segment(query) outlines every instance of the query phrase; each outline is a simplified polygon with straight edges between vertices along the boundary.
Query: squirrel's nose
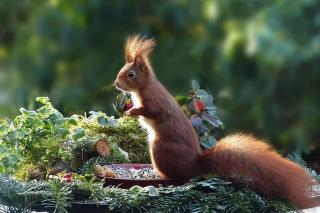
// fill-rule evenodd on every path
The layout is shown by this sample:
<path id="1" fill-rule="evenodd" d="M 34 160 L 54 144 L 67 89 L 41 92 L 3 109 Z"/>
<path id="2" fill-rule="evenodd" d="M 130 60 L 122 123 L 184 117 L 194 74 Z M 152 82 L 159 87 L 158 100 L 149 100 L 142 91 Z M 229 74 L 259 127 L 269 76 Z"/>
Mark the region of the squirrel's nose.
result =
<path id="1" fill-rule="evenodd" d="M 114 85 L 116 88 L 120 88 L 120 84 L 116 81 L 115 80 Z"/>

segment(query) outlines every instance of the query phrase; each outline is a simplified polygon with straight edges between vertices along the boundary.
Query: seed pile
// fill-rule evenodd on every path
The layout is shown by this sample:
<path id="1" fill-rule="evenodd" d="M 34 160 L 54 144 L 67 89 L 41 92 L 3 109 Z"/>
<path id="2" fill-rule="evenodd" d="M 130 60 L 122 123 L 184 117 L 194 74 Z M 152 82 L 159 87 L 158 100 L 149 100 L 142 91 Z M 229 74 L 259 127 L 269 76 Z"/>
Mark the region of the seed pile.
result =
<path id="1" fill-rule="evenodd" d="M 141 168 L 137 169 L 133 168 L 126 168 L 115 166 L 108 166 L 108 168 L 112 170 L 116 175 L 117 178 L 128 179 L 160 179 L 160 178 L 157 174 L 153 168 Z"/>

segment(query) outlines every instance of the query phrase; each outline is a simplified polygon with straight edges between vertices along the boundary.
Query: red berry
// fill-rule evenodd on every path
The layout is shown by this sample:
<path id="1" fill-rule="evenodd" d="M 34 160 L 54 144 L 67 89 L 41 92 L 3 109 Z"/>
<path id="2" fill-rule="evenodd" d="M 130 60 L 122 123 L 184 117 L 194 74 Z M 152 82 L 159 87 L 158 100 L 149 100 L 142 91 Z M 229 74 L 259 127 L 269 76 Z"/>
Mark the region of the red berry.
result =
<path id="1" fill-rule="evenodd" d="M 202 101 L 198 99 L 194 99 L 194 107 L 197 112 L 202 113 L 205 109 L 205 105 Z"/>
<path id="2" fill-rule="evenodd" d="M 133 106 L 134 105 L 130 102 L 128 103 L 126 103 L 126 109 L 128 110 L 132 108 Z"/>
<path id="3" fill-rule="evenodd" d="M 73 175 L 70 173 L 66 173 L 64 176 L 64 178 L 71 177 Z"/>
<path id="4" fill-rule="evenodd" d="M 132 103 L 131 99 L 126 99 L 125 102 L 125 106 L 124 107 L 126 111 L 132 108 L 133 107 L 133 103 Z"/>
<path id="5" fill-rule="evenodd" d="M 203 151 L 204 156 L 205 155 L 209 154 L 210 150 L 206 149 Z"/>
<path id="6" fill-rule="evenodd" d="M 67 182 L 71 182 L 73 178 L 72 179 L 72 174 L 70 173 L 66 173 L 63 177 L 63 179 Z"/>

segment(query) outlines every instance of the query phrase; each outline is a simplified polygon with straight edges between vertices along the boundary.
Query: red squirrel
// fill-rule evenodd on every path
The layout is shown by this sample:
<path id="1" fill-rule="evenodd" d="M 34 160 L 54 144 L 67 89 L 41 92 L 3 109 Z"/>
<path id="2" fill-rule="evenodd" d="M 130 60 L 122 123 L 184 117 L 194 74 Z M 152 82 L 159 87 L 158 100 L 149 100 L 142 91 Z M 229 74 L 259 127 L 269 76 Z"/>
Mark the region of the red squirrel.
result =
<path id="1" fill-rule="evenodd" d="M 320 200 L 311 196 L 311 187 L 317 183 L 306 170 L 273 151 L 269 145 L 251 136 L 243 134 L 235 134 L 227 136 L 218 141 L 215 147 L 205 154 L 201 150 L 198 136 L 187 116 L 173 97 L 157 79 L 149 61 L 149 56 L 155 45 L 155 40 L 136 35 L 128 38 L 125 48 L 125 59 L 126 63 L 120 71 L 114 84 L 120 90 L 130 93 L 132 98 L 134 107 L 126 112 L 127 116 L 138 117 L 140 124 L 147 129 L 150 146 L 150 154 L 153 166 L 161 177 L 182 180 L 188 180 L 196 176 L 211 173 L 238 181 L 244 180 L 249 181 L 252 186 L 268 196 L 276 196 L 286 198 L 296 207 L 300 209 L 314 207 L 320 204 Z"/>

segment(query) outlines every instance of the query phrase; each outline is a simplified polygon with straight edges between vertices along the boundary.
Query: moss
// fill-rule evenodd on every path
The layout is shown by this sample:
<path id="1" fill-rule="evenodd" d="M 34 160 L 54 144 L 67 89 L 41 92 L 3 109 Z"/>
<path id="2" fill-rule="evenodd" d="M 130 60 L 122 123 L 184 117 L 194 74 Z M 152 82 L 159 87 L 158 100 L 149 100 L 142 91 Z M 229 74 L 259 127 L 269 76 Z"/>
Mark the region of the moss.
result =
<path id="1" fill-rule="evenodd" d="M 147 139 L 147 134 L 145 130 L 141 128 L 137 120 L 133 118 L 127 117 L 123 117 L 116 120 L 116 124 L 110 125 L 104 125 L 106 126 L 101 125 L 97 122 L 91 122 L 86 119 L 82 119 L 81 126 L 87 130 L 89 135 L 93 136 L 100 135 L 105 135 L 110 142 L 118 144 L 120 148 L 127 152 L 128 152 L 129 158 L 132 163 L 150 163 L 149 150 Z"/>
<path id="2" fill-rule="evenodd" d="M 0 159 L 5 159 L 0 162 L 0 171 L 10 174 L 14 174 L 21 179 L 41 179 L 47 177 L 47 173 L 54 174 L 63 171 L 69 171 L 73 172 L 84 166 L 84 164 L 92 158 L 91 162 L 99 161 L 107 164 L 114 163 L 124 163 L 129 161 L 133 163 L 146 163 L 150 162 L 148 150 L 147 135 L 145 131 L 140 127 L 136 119 L 125 117 L 117 119 L 108 116 L 102 112 L 95 112 L 91 111 L 89 117 L 85 115 L 74 115 L 70 117 L 65 117 L 57 110 L 52 105 L 49 99 L 45 97 L 36 98 L 41 104 L 40 108 L 33 110 L 20 109 L 21 114 L 11 121 L 1 121 L 0 130 Z M 102 139 L 105 140 L 111 148 L 111 155 L 104 157 L 99 157 L 95 147 L 97 141 Z"/>
<path id="3" fill-rule="evenodd" d="M 23 181 L 27 180 L 31 180 L 35 179 L 40 180 L 45 178 L 47 174 L 46 166 L 45 166 L 42 164 L 35 165 L 28 163 L 24 163 L 26 164 L 21 164 L 18 169 L 14 175 L 18 180 L 23 180 Z"/>

